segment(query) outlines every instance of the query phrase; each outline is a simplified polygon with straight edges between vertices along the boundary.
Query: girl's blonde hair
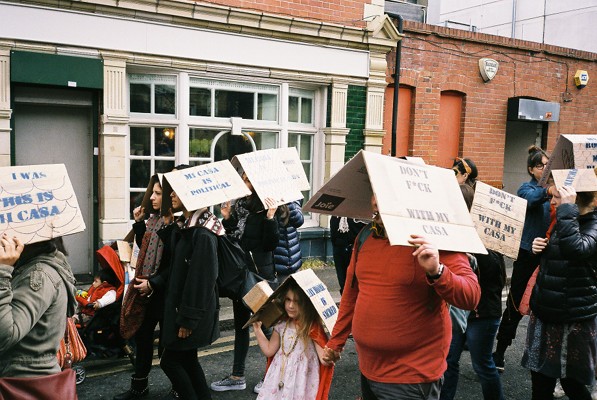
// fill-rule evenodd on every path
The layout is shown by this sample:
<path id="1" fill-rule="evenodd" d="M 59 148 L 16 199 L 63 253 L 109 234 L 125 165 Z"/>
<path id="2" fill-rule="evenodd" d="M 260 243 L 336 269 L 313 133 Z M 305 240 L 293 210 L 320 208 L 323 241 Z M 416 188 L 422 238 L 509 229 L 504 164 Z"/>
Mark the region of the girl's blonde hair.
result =
<path id="1" fill-rule="evenodd" d="M 287 288 L 280 296 L 279 300 L 284 307 L 286 297 L 289 291 L 292 291 L 295 295 L 298 301 L 297 302 L 300 309 L 297 321 L 297 335 L 306 342 L 309 338 L 309 335 L 312 325 L 319 322 L 319 316 L 313 305 L 307 296 L 294 279 L 291 279 L 286 282 Z"/>

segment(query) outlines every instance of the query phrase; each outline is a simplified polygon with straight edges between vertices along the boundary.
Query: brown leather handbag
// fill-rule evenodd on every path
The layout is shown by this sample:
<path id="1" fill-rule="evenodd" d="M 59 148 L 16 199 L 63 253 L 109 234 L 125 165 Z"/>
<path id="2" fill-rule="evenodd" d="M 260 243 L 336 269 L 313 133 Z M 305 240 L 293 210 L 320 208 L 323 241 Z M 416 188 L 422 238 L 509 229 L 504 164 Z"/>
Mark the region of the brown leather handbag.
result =
<path id="1" fill-rule="evenodd" d="M 85 346 L 78 332 L 75 324 L 72 318 L 67 317 L 67 320 L 64 337 L 61 341 L 57 354 L 58 363 L 62 369 L 70 368 L 73 363 L 81 362 L 86 357 L 87 351 Z"/>
<path id="2" fill-rule="evenodd" d="M 76 383 L 74 370 L 67 368 L 59 373 L 50 375 L 31 377 L 16 378 L 12 377 L 0 378 L 0 400 L 77 400 Z"/>

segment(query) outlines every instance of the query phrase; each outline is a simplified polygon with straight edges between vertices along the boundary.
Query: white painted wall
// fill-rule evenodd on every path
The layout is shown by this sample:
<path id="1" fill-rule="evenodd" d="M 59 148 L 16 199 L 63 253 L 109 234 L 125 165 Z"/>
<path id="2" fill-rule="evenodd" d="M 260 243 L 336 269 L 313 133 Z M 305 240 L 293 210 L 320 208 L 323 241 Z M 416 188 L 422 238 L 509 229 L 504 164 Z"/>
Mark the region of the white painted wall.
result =
<path id="1" fill-rule="evenodd" d="M 515 38 L 593 52 L 597 52 L 597 30 L 594 25 L 597 18 L 597 0 L 576 0 L 572 1 L 558 0 L 442 0 L 429 2 L 428 23 L 445 26 L 445 21 L 454 21 L 464 24 L 476 26 L 478 32 L 508 37 L 512 37 L 513 8 L 515 12 Z M 448 24 L 449 27 L 467 29 L 464 25 Z M 439 8 L 439 12 L 430 8 Z"/>

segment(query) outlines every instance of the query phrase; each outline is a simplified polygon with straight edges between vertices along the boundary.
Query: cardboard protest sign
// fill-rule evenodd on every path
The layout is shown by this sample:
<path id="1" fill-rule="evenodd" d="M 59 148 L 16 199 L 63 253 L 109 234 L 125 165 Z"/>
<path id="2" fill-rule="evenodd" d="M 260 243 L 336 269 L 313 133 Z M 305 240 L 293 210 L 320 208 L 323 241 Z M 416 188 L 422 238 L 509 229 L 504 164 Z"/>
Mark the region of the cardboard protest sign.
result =
<path id="1" fill-rule="evenodd" d="M 495 188 L 482 182 L 477 181 L 473 203 L 471 209 L 471 215 L 479 236 L 486 247 L 513 259 L 517 259 L 520 245 L 526 212 L 527 200 Z"/>
<path id="2" fill-rule="evenodd" d="M 597 135 L 560 135 L 539 182 L 539 185 L 546 186 L 551 170 L 564 169 L 594 169 L 597 165 Z"/>
<path id="3" fill-rule="evenodd" d="M 163 185 L 162 210 L 171 208 L 170 192 L 174 191 L 189 212 L 249 195 L 250 191 L 228 160 L 223 160 L 172 172 L 165 174 L 162 181 Z"/>
<path id="4" fill-rule="evenodd" d="M 576 192 L 588 192 L 597 191 L 597 177 L 594 169 L 572 169 L 568 170 L 552 170 L 551 172 L 554 179 L 554 184 L 558 190 L 563 186 L 570 186 L 574 188 Z"/>
<path id="5" fill-rule="evenodd" d="M 85 226 L 72 185 L 69 178 L 64 164 L 48 164 L 44 165 L 17 166 L 0 168 L 0 233 L 7 233 L 10 237 L 15 236 L 26 244 L 38 242 L 83 231 Z"/>
<path id="6" fill-rule="evenodd" d="M 270 296 L 268 300 L 251 318 L 245 325 L 246 327 L 257 321 L 262 321 L 264 326 L 267 328 L 275 324 L 284 313 L 284 305 L 277 301 L 281 295 L 287 290 L 290 280 L 294 280 L 308 297 L 321 319 L 327 331 L 331 333 L 336 322 L 338 314 L 338 308 L 335 303 L 325 284 L 319 279 L 313 270 L 308 269 L 291 274 Z"/>
<path id="7" fill-rule="evenodd" d="M 365 151 L 360 151 L 308 201 L 302 210 L 320 213 L 363 219 L 371 219 L 371 195 L 375 193 L 379 211 L 391 245 L 408 245 L 411 233 L 425 236 L 442 250 L 461 251 L 486 254 L 486 250 L 477 233 L 452 170 L 407 161 Z"/>
<path id="8" fill-rule="evenodd" d="M 288 147 L 286 148 L 281 148 L 265 150 L 266 151 L 270 151 L 276 153 L 286 168 L 296 186 L 299 191 L 306 191 L 310 190 L 310 185 L 301 161 L 296 148 L 294 147 Z"/>
<path id="9" fill-rule="evenodd" d="M 116 241 L 119 257 L 122 262 L 130 262 L 131 260 L 132 254 L 132 250 L 131 246 L 129 242 L 123 241 L 117 240 L 119 241 Z"/>
<path id="10" fill-rule="evenodd" d="M 269 150 L 261 150 L 255 152 L 240 154 L 235 156 L 232 160 L 232 164 L 241 172 L 241 170 L 246 174 L 262 203 L 264 203 L 264 199 L 269 198 L 274 199 L 276 207 L 297 200 L 302 199 L 303 195 L 297 187 L 295 181 L 284 165 L 277 152 Z"/>

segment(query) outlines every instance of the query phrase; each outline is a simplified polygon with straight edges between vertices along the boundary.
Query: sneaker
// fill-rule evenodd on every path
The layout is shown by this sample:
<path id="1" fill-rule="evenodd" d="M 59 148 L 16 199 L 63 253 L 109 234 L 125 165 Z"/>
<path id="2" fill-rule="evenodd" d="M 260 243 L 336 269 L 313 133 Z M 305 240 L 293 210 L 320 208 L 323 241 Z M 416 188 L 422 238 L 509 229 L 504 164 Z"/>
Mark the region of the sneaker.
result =
<path id="1" fill-rule="evenodd" d="M 553 397 L 556 398 L 561 398 L 565 396 L 565 393 L 562 387 L 559 378 L 558 380 L 553 393 Z"/>
<path id="2" fill-rule="evenodd" d="M 210 386 L 212 390 L 219 392 L 234 390 L 242 390 L 246 389 L 246 381 L 244 377 L 234 379 L 232 376 L 228 376 L 223 379 L 219 381 L 212 382 Z"/>
<path id="3" fill-rule="evenodd" d="M 504 355 L 496 352 L 495 352 L 491 355 L 493 356 L 493 360 L 497 370 L 499 373 L 503 373 L 505 369 L 505 362 Z"/>
<path id="4" fill-rule="evenodd" d="M 254 393 L 259 394 L 261 389 L 263 385 L 263 380 L 262 380 L 254 387 L 253 391 Z"/>

